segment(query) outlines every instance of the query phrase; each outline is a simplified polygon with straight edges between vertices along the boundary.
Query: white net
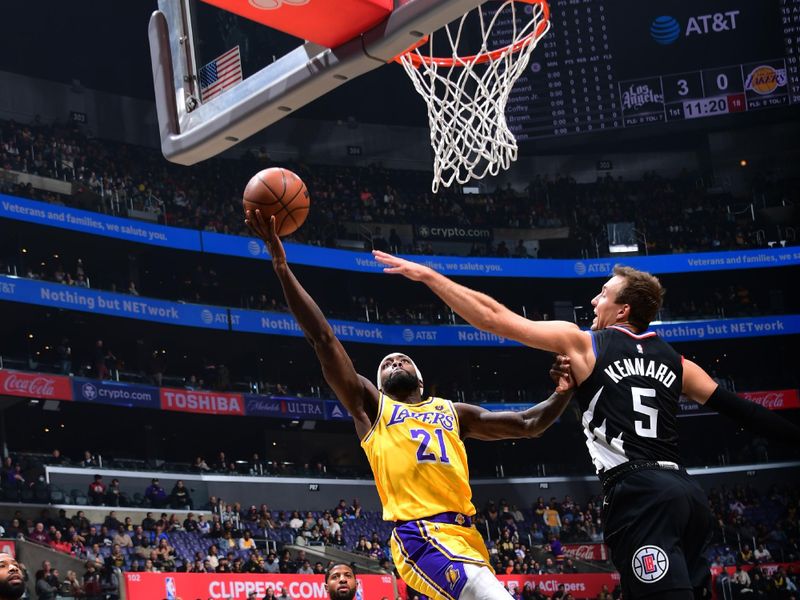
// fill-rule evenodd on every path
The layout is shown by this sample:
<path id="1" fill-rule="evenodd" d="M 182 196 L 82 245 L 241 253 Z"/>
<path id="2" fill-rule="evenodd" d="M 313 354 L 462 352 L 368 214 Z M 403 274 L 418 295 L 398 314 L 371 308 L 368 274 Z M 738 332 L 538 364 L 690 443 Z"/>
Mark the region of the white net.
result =
<path id="1" fill-rule="evenodd" d="M 506 170 L 517 157 L 517 142 L 506 121 L 505 108 L 514 84 L 527 67 L 531 53 L 549 28 L 548 10 L 543 0 L 506 0 L 477 8 L 435 34 L 431 35 L 426 43 L 402 55 L 400 60 L 418 92 L 427 103 L 431 142 L 434 154 L 433 193 L 437 192 L 440 184 L 448 187 L 455 181 L 461 184 Z M 480 48 L 466 55 L 461 46 L 469 43 L 470 34 L 477 28 L 476 23 L 480 26 Z M 434 56 L 434 41 L 439 46 L 449 47 L 450 56 Z M 499 40 L 508 45 L 498 48 L 491 47 Z"/>

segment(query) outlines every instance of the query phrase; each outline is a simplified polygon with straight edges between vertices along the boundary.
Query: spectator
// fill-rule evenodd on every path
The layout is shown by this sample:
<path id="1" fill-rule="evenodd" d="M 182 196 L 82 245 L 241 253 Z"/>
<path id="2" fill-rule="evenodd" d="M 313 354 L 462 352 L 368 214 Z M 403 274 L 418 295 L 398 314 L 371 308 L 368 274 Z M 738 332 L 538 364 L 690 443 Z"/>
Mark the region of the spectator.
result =
<path id="1" fill-rule="evenodd" d="M 314 571 L 311 565 L 309 560 L 304 560 L 301 565 L 297 570 L 297 574 L 309 575 L 313 575 Z"/>
<path id="2" fill-rule="evenodd" d="M 72 570 L 68 570 L 65 578 L 59 587 L 57 595 L 64 598 L 78 598 L 83 596 L 83 588 L 81 582 L 78 580 L 76 572 Z"/>
<path id="3" fill-rule="evenodd" d="M 72 552 L 72 548 L 70 542 L 64 540 L 61 531 L 56 530 L 53 539 L 49 543 L 50 547 L 59 552 L 69 554 Z"/>
<path id="4" fill-rule="evenodd" d="M 102 588 L 100 580 L 100 574 L 96 563 L 90 560 L 85 563 L 86 571 L 83 577 L 83 587 L 84 593 L 87 599 L 99 598 L 102 592 Z"/>
<path id="5" fill-rule="evenodd" d="M 121 507 L 125 502 L 121 491 L 119 479 L 114 478 L 108 487 L 106 493 L 106 498 L 105 503 L 109 506 Z"/>
<path id="6" fill-rule="evenodd" d="M 105 349 L 103 339 L 98 339 L 95 344 L 94 355 L 94 366 L 96 378 L 101 380 L 108 379 L 109 371 L 107 364 L 108 360 L 114 358 L 112 353 Z"/>
<path id="7" fill-rule="evenodd" d="M 153 478 L 150 485 L 146 488 L 144 496 L 154 508 L 163 508 L 167 503 L 168 496 L 164 488 L 160 486 L 159 479 L 157 478 Z"/>
<path id="8" fill-rule="evenodd" d="M 113 538 L 113 543 L 121 548 L 133 548 L 134 546 L 133 541 L 127 530 L 121 527 Z"/>
<path id="9" fill-rule="evenodd" d="M 274 552 L 269 552 L 266 560 L 263 566 L 264 572 L 269 573 L 276 574 L 280 572 L 279 564 L 276 556 Z"/>
<path id="10" fill-rule="evenodd" d="M 748 544 L 744 544 L 738 554 L 738 563 L 745 564 L 755 564 L 755 559 L 754 554 L 749 545 Z"/>
<path id="11" fill-rule="evenodd" d="M 36 574 L 36 581 L 35 588 L 38 600 L 56 600 L 56 594 L 58 589 L 49 582 L 43 570 L 39 570 Z"/>
<path id="12" fill-rule="evenodd" d="M 56 354 L 59 366 L 59 372 L 64 375 L 70 375 L 72 371 L 72 350 L 68 338 L 64 337 L 56 348 Z"/>
<path id="13" fill-rule="evenodd" d="M 171 508 L 184 510 L 185 509 L 192 510 L 192 501 L 188 490 L 185 486 L 183 480 L 178 480 L 172 490 L 170 497 L 170 502 Z"/>
<path id="14" fill-rule="evenodd" d="M 253 550 L 256 548 L 255 541 L 251 536 L 250 531 L 246 529 L 243 534 L 243 537 L 238 540 L 238 546 L 240 550 Z"/>
<path id="15" fill-rule="evenodd" d="M 201 473 L 210 471 L 211 469 L 203 458 L 202 456 L 197 456 L 192 466 L 193 470 Z"/>
<path id="16" fill-rule="evenodd" d="M 89 499 L 93 505 L 98 506 L 103 505 L 105 501 L 106 491 L 106 485 L 102 480 L 102 475 L 96 474 L 93 482 L 88 485 L 88 495 Z"/>
<path id="17" fill-rule="evenodd" d="M 81 462 L 81 466 L 85 468 L 89 468 L 96 467 L 100 466 L 99 462 L 89 450 L 85 450 L 83 459 Z"/>
<path id="18" fill-rule="evenodd" d="M 754 552 L 754 557 L 757 563 L 767 562 L 771 561 L 772 557 L 770 552 L 763 543 L 759 544 Z"/>
<path id="19" fill-rule="evenodd" d="M 44 527 L 44 523 L 40 522 L 37 522 L 34 527 L 33 531 L 28 535 L 28 540 L 42 545 L 49 545 L 50 541 L 51 541 L 47 532 Z"/>

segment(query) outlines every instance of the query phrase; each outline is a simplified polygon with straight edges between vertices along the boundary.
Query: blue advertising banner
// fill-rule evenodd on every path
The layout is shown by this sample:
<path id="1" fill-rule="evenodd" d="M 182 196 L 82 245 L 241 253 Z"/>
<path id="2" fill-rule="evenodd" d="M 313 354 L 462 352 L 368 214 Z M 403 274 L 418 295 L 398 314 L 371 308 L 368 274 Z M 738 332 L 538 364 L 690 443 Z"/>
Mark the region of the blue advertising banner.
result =
<path id="1" fill-rule="evenodd" d="M 276 396 L 268 396 L 245 394 L 245 414 L 249 416 L 256 416 L 289 419 L 299 419 L 322 420 L 326 419 L 325 406 L 325 401 L 320 399 Z"/>
<path id="2" fill-rule="evenodd" d="M 331 319 L 330 323 L 336 335 L 341 341 L 367 343 L 396 346 L 499 346 L 518 345 L 517 343 L 495 335 L 477 330 L 470 326 L 464 325 L 444 326 L 386 325 L 345 321 Z M 303 333 L 291 314 L 231 309 L 231 324 L 234 331 L 301 337 Z"/>
<path id="3" fill-rule="evenodd" d="M 74 401 L 94 403 L 128 407 L 160 409 L 160 399 L 159 388 L 150 386 L 143 386 L 112 381 L 100 381 L 77 378 L 72 379 Z"/>
<path id="4" fill-rule="evenodd" d="M 442 256 L 405 256 L 429 266 L 446 275 L 527 278 L 602 278 L 609 276 L 617 262 L 657 274 L 700 272 L 722 270 L 795 266 L 800 265 L 800 247 L 629 257 L 579 260 L 561 259 L 513 259 Z M 269 255 L 263 242 L 254 238 L 157 225 L 0 194 L 0 217 L 18 220 L 151 245 L 253 259 L 267 260 Z M 381 273 L 383 267 L 367 252 L 357 252 L 286 243 L 287 255 L 291 263 L 325 268 L 368 273 Z"/>
<path id="5" fill-rule="evenodd" d="M 615 264 L 620 263 L 656 274 L 699 272 L 736 269 L 781 267 L 800 265 L 800 247 L 683 254 L 644 256 L 581 260 L 559 259 L 512 259 L 406 255 L 407 259 L 420 262 L 448 276 L 480 276 L 526 278 L 602 278 L 611 276 Z M 370 273 L 382 273 L 383 266 L 372 258 L 372 254 L 287 243 L 285 246 L 288 260 L 294 264 Z M 264 242 L 251 238 L 202 232 L 203 248 L 206 252 L 249 258 L 268 260 L 269 256 Z"/>
<path id="6" fill-rule="evenodd" d="M 94 212 L 82 210 L 0 194 L 0 218 L 8 218 L 85 233 L 110 237 L 122 240 L 185 250 L 200 251 L 200 231 L 152 224 L 130 219 L 109 216 Z"/>
<path id="7" fill-rule="evenodd" d="M 169 302 L 15 277 L 0 275 L 0 300 L 56 307 L 70 310 L 184 326 L 297 337 L 303 336 L 299 326 L 290 314 L 225 308 L 220 307 Z M 463 325 L 444 326 L 386 325 L 335 320 L 330 320 L 337 338 L 346 342 L 367 343 L 397 347 L 410 346 L 472 346 L 495 347 L 520 345 L 513 341 Z M 693 341 L 793 334 L 800 334 L 800 315 L 780 315 L 774 316 L 655 323 L 650 327 L 669 342 Z"/>
<path id="8" fill-rule="evenodd" d="M 0 276 L 0 300 L 55 307 L 89 313 L 142 320 L 184 326 L 217 329 L 230 329 L 227 308 L 200 305 L 177 303 L 59 284 L 8 276 Z"/>
<path id="9" fill-rule="evenodd" d="M 752 317 L 724 319 L 672 322 L 666 323 L 653 323 L 649 330 L 656 331 L 666 342 L 694 341 L 793 334 L 800 333 L 800 315 L 781 315 L 779 316 Z"/>
<path id="10" fill-rule="evenodd" d="M 352 418 L 348 411 L 340 401 L 336 400 L 328 400 L 325 402 L 326 420 L 351 420 Z"/>

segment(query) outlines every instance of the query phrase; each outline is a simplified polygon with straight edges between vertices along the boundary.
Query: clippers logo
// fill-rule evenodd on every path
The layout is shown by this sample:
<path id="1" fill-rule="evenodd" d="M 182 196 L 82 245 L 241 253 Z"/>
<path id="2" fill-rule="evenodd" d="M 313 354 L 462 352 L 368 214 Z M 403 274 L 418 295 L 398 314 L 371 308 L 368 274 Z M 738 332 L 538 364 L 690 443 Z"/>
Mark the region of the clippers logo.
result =
<path id="1" fill-rule="evenodd" d="M 446 571 L 445 576 L 447 580 L 450 585 L 450 589 L 453 590 L 460 579 L 460 573 L 454 566 L 450 565 Z"/>
<path id="2" fill-rule="evenodd" d="M 254 7 L 261 10 L 274 10 L 282 8 L 284 5 L 293 6 L 300 6 L 308 3 L 311 0 L 249 0 L 249 4 Z"/>
<path id="3" fill-rule="evenodd" d="M 632 566 L 635 577 L 644 583 L 653 583 L 662 579 L 669 569 L 669 561 L 667 555 L 660 547 L 654 546 L 642 546 L 634 555 L 632 561 Z"/>
<path id="4" fill-rule="evenodd" d="M 760 95 L 769 95 L 779 87 L 785 86 L 787 81 L 786 73 L 786 69 L 775 69 L 773 66 L 763 65 L 757 67 L 751 71 L 746 80 L 745 88 L 751 90 Z"/>

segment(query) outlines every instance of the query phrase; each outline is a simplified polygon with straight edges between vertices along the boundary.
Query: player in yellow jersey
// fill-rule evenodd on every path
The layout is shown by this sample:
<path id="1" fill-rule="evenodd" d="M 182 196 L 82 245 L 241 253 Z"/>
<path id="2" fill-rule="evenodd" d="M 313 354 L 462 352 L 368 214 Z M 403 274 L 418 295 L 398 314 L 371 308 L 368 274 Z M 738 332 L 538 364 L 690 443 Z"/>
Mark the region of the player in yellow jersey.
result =
<path id="1" fill-rule="evenodd" d="M 556 392 L 548 399 L 523 412 L 490 412 L 477 406 L 433 397 L 423 401 L 423 380 L 419 369 L 406 354 L 390 353 L 379 363 L 376 384 L 356 373 L 351 360 L 317 305 L 300 284 L 288 266 L 284 249 L 275 229 L 274 216 L 268 221 L 257 211 L 247 211 L 247 225 L 268 244 L 274 270 L 280 281 L 288 305 L 318 357 L 326 380 L 353 417 L 357 434 L 371 466 L 383 507 L 383 518 L 395 524 L 391 542 L 393 558 L 399 573 L 410 586 L 432 598 L 448 600 L 506 600 L 511 597 L 493 574 L 484 542 L 472 522 L 475 509 L 472 503 L 467 460 L 463 439 L 467 437 L 484 440 L 537 437 L 559 417 L 570 400 L 573 386 L 567 359 L 560 357 L 550 374 L 557 383 Z"/>

